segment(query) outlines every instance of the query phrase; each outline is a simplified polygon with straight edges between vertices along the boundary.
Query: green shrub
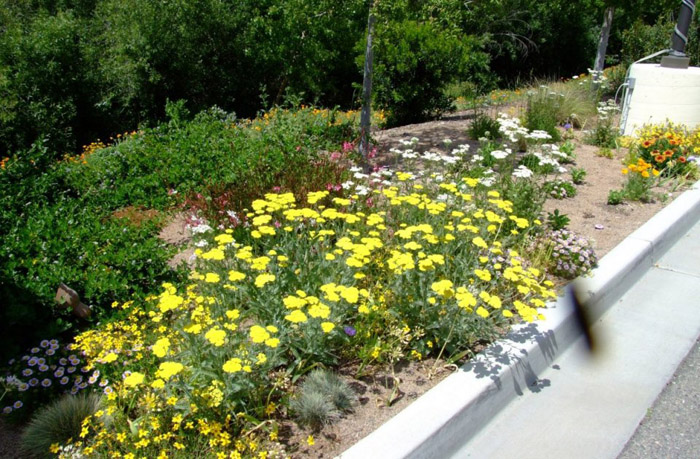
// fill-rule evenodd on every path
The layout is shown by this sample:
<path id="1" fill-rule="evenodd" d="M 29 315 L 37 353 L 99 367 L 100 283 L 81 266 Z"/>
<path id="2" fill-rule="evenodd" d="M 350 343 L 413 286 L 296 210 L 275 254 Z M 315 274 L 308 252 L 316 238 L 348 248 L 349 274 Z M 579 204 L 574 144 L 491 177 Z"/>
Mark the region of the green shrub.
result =
<path id="1" fill-rule="evenodd" d="M 553 180 L 555 181 L 547 182 L 544 186 L 544 190 L 552 197 L 556 199 L 563 199 L 567 198 L 576 197 L 577 191 L 573 184 L 562 180 Z"/>
<path id="2" fill-rule="evenodd" d="M 421 23 L 409 20 L 403 21 L 390 21 L 377 27 L 373 83 L 374 101 L 378 107 L 387 111 L 387 125 L 393 126 L 418 122 L 438 117 L 453 107 L 452 100 L 444 93 L 447 85 L 465 75 L 470 67 L 484 67 L 485 57 L 478 49 L 477 41 L 472 37 L 458 37 L 447 33 L 430 23 Z M 362 65 L 364 61 L 363 56 L 358 59 L 358 64 Z"/>
<path id="3" fill-rule="evenodd" d="M 624 202 L 625 194 L 626 193 L 622 190 L 610 190 L 608 196 L 607 200 L 607 204 L 612 205 L 618 205 Z"/>
<path id="4" fill-rule="evenodd" d="M 469 138 L 476 140 L 483 138 L 486 138 L 490 140 L 496 140 L 502 137 L 499 130 L 500 128 L 498 121 L 483 113 L 478 113 L 471 122 L 467 132 Z"/>
<path id="5" fill-rule="evenodd" d="M 548 88 L 544 87 L 539 90 L 528 98 L 527 108 L 524 126 L 531 131 L 538 130 L 545 131 L 551 136 L 553 141 L 559 141 L 561 137 L 557 127 L 560 122 L 560 105 L 562 97 L 554 93 L 550 92 Z"/>
<path id="6" fill-rule="evenodd" d="M 83 421 L 86 417 L 91 416 L 99 410 L 102 402 L 101 396 L 94 394 L 82 394 L 78 395 L 66 395 L 53 403 L 37 411 L 23 432 L 21 439 L 21 449 L 34 457 L 53 457 L 49 452 L 55 453 L 59 451 L 50 451 L 53 445 L 65 445 L 69 439 L 76 439 L 80 437 Z"/>
<path id="7" fill-rule="evenodd" d="M 571 173 L 572 181 L 573 183 L 578 185 L 584 183 L 586 178 L 587 172 L 585 169 L 581 168 L 572 168 L 570 172 Z"/>
<path id="8" fill-rule="evenodd" d="M 0 261 L 0 293 L 5 299 L 0 314 L 0 329 L 8 343 L 0 349 L 0 355 L 8 358 L 37 339 L 58 334 L 71 324 L 57 317 L 53 300 L 57 286 L 63 282 L 78 291 L 84 303 L 94 306 L 94 315 L 113 314 L 108 305 L 117 299 L 146 295 L 163 282 L 183 279 L 183 273 L 171 270 L 166 263 L 177 249 L 157 238 L 160 228 L 175 209 L 201 196 L 203 216 L 221 221 L 229 215 L 225 211 L 244 208 L 254 199 L 278 186 L 302 196 L 309 187 L 323 188 L 342 184 L 345 165 L 317 152 L 339 150 L 342 140 L 350 137 L 355 120 L 353 114 L 309 108 L 294 111 L 275 108 L 255 121 L 236 121 L 233 116 L 215 108 L 190 117 L 182 103 L 169 104 L 170 122 L 121 137 L 114 145 L 104 148 L 93 146 L 80 155 L 68 156 L 57 163 L 45 144 L 40 143 L 9 158 L 0 171 Z"/>
<path id="9" fill-rule="evenodd" d="M 566 214 L 561 214 L 557 208 L 553 212 L 549 212 L 547 216 L 547 222 L 550 228 L 555 231 L 559 230 L 564 229 L 569 225 L 570 219 Z"/>

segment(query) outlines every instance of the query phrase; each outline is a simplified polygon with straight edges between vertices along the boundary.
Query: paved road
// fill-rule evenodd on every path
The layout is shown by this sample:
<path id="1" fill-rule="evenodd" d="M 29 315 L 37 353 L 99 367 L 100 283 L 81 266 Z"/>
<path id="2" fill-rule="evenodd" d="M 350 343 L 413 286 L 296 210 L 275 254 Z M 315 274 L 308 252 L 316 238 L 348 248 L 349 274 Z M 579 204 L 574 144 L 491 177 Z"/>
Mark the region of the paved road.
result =
<path id="1" fill-rule="evenodd" d="M 700 458 L 700 342 L 699 340 L 684 361 L 679 367 L 674 376 L 655 402 L 618 459 L 657 458 L 692 459 Z"/>

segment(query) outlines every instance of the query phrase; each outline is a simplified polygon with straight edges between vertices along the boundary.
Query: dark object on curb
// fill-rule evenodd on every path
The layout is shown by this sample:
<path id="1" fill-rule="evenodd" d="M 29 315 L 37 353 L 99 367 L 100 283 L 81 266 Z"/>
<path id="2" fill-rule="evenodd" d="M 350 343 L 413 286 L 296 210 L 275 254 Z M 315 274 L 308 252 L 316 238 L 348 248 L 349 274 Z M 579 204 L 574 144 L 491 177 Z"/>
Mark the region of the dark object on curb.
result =
<path id="1" fill-rule="evenodd" d="M 91 311 L 90 307 L 81 302 L 79 296 L 76 291 L 62 283 L 61 282 L 56 294 L 55 301 L 65 309 L 72 308 L 72 313 L 79 318 L 86 319 L 91 315 Z"/>
<path id="2" fill-rule="evenodd" d="M 592 331 L 593 319 L 586 307 L 586 303 L 582 300 L 584 291 L 583 293 L 580 287 L 577 287 L 576 283 L 573 283 L 571 290 L 571 298 L 575 313 L 575 319 L 582 333 L 585 337 L 588 349 L 593 354 L 597 350 L 595 337 Z"/>

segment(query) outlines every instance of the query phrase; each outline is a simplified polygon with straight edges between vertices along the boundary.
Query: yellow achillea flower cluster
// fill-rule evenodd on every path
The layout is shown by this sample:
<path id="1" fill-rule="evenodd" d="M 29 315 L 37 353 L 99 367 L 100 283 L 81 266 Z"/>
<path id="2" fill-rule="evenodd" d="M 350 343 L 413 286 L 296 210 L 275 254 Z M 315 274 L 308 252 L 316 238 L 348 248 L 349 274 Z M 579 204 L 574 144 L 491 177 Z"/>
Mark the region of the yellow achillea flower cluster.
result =
<path id="1" fill-rule="evenodd" d="M 513 213 L 513 204 L 470 177 L 424 183 L 417 172 L 394 173 L 392 184 L 366 187 L 336 195 L 329 191 L 309 192 L 303 205 L 290 193 L 270 193 L 252 202 L 247 214 L 250 227 L 239 227 L 240 235 L 225 231 L 208 239 L 215 244 L 197 252 L 199 265 L 186 286 L 164 285 L 161 293 L 136 307 L 128 306 L 128 318 L 79 335 L 76 345 L 94 365 L 110 375 L 110 410 L 134 409 L 124 418 L 107 424 L 93 418 L 89 427 L 92 440 L 82 444 L 98 453 L 158 457 L 164 451 L 181 451 L 206 442 L 208 454 L 251 455 L 262 452 L 254 434 L 243 435 L 253 419 L 264 419 L 276 412 L 267 408 L 285 399 L 284 389 L 289 383 L 278 370 L 285 367 L 293 370 L 298 363 L 332 365 L 341 353 L 380 361 L 391 354 L 425 358 L 451 338 L 439 331 L 455 327 L 455 334 L 468 334 L 476 321 L 486 327 L 507 324 L 507 319 L 516 315 L 527 321 L 536 320 L 547 299 L 555 295 L 541 273 L 523 260 L 513 248 L 518 239 L 510 230 L 529 231 L 535 223 Z M 437 325 L 425 331 L 426 323 Z"/>

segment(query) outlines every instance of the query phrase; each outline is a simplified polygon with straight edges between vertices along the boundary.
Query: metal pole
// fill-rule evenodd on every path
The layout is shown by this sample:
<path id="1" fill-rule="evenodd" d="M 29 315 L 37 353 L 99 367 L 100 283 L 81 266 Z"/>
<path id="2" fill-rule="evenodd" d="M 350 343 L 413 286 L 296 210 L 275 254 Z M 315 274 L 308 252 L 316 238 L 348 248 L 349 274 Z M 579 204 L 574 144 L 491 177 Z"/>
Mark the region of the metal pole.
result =
<path id="1" fill-rule="evenodd" d="M 688 33 L 695 9 L 695 0 L 682 0 L 681 9 L 679 13 L 678 20 L 671 39 L 672 45 L 668 56 L 662 57 L 661 67 L 686 68 L 689 66 L 689 59 L 684 52 L 688 41 Z"/>

